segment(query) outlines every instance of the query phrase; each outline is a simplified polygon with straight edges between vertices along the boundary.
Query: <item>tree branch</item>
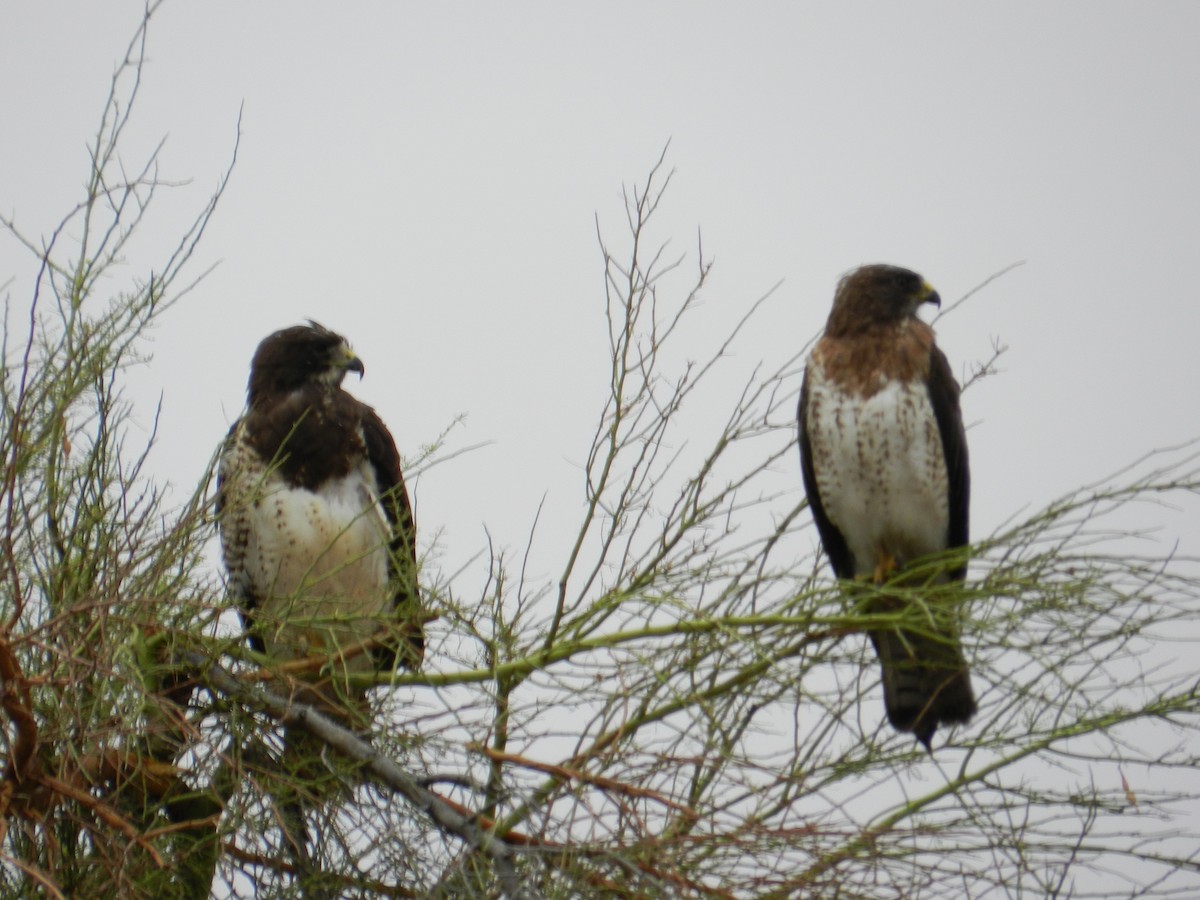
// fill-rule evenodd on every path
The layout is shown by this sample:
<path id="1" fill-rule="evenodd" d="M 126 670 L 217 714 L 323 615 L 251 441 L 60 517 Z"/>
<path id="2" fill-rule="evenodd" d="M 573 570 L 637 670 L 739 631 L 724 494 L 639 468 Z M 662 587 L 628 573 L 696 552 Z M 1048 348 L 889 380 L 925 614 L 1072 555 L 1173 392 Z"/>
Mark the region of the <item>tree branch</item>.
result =
<path id="1" fill-rule="evenodd" d="M 504 895 L 515 900 L 535 900 L 541 895 L 522 884 L 514 865 L 514 850 L 503 838 L 480 828 L 474 819 L 461 813 L 423 786 L 397 763 L 348 730 L 339 726 L 307 705 L 290 702 L 268 690 L 245 684 L 220 665 L 193 651 L 185 651 L 177 657 L 177 662 L 196 672 L 203 681 L 224 695 L 250 708 L 264 712 L 282 724 L 301 728 L 345 756 L 361 763 L 378 781 L 398 794 L 423 813 L 441 830 L 458 838 L 474 850 L 489 859 L 499 875 Z"/>

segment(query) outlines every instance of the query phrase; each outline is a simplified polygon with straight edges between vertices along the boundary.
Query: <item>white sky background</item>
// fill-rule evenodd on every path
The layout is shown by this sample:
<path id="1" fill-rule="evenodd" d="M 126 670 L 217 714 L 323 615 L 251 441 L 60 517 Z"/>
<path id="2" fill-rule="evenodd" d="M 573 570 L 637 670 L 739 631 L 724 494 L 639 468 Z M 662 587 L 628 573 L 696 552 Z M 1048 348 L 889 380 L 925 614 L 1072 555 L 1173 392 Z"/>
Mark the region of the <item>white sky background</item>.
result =
<path id="1" fill-rule="evenodd" d="M 701 357 L 763 291 L 784 280 L 738 357 L 778 366 L 822 327 L 838 276 L 860 263 L 886 261 L 918 269 L 950 302 L 1010 263 L 1026 261 L 939 325 L 939 340 L 958 372 L 987 356 L 994 338 L 1009 346 L 1000 375 L 974 387 L 965 398 L 973 466 L 975 535 L 1142 455 L 1200 434 L 1200 290 L 1200 3 L 866 3 L 342 4 L 169 2 L 152 23 L 143 92 L 125 159 L 134 167 L 165 134 L 160 175 L 193 183 L 160 196 L 156 230 L 131 249 L 129 275 L 152 266 L 215 187 L 232 147 L 239 107 L 245 103 L 240 156 L 228 191 L 200 248 L 200 265 L 221 264 L 155 331 L 154 361 L 134 380 L 145 424 L 164 395 L 156 468 L 185 497 L 243 402 L 249 357 L 265 333 L 312 316 L 349 337 L 367 365 L 366 379 L 347 387 L 378 409 L 408 456 L 465 412 L 453 444 L 494 443 L 429 472 L 415 488 L 422 535 L 442 532 L 440 567 L 450 571 L 483 547 L 485 523 L 498 543 L 519 551 L 544 492 L 542 575 L 556 576 L 583 502 L 581 469 L 607 383 L 603 286 L 594 215 L 614 246 L 624 246 L 621 185 L 642 182 L 668 139 L 675 175 L 656 233 L 693 259 L 697 227 L 717 265 L 694 331 Z M 0 22 L 0 208 L 32 235 L 46 234 L 80 196 L 92 137 L 115 64 L 139 20 L 142 0 L 1 2 Z M 1196 504 L 1185 512 L 1160 511 L 1164 543 L 1200 553 Z M 15 309 L 29 297 L 28 263 L 12 241 L 0 241 L 0 273 L 27 273 L 5 291 Z"/>
<path id="2" fill-rule="evenodd" d="M 311 316 L 348 335 L 368 367 L 354 392 L 376 406 L 410 456 L 461 412 L 469 416 L 453 442 L 495 444 L 431 472 L 417 488 L 421 530 L 441 531 L 448 562 L 478 550 L 486 522 L 500 544 L 521 545 L 543 491 L 549 490 L 550 529 L 572 527 L 582 495 L 579 469 L 603 395 L 606 374 L 601 267 L 593 215 L 615 246 L 623 246 L 620 187 L 643 179 L 669 138 L 674 178 L 657 233 L 693 256 L 697 227 L 716 264 L 696 345 L 699 356 L 760 293 L 784 279 L 744 355 L 779 364 L 822 326 L 838 276 L 861 262 L 888 261 L 919 270 L 951 301 L 1011 262 L 1027 261 L 939 325 L 940 341 L 958 371 L 986 356 L 995 337 L 1009 346 L 1003 373 L 967 394 L 974 481 L 973 533 L 983 536 L 1025 503 L 1039 503 L 1154 448 L 1200 434 L 1200 314 L 1195 277 L 1200 217 L 1200 4 L 1105 2 L 1052 4 L 713 4 L 462 4 L 168 3 L 155 17 L 130 166 L 166 135 L 160 174 L 193 183 L 155 201 L 181 224 L 211 192 L 231 150 L 239 106 L 245 102 L 240 161 L 199 256 L 220 266 L 158 329 L 144 397 L 165 396 L 158 464 L 174 483 L 191 485 L 242 404 L 249 357 L 265 333 Z M 140 15 L 141 1 L 75 2 L 0 5 L 0 83 L 5 84 L 0 146 L 0 206 L 30 233 L 45 233 L 80 195 L 89 141 L 114 67 Z M 131 273 L 156 262 L 148 234 L 131 252 Z M 155 220 L 163 248 L 178 237 L 170 217 Z M 16 247 L 0 242 L 3 271 L 14 271 Z M 28 281 L 9 289 L 24 302 Z"/>

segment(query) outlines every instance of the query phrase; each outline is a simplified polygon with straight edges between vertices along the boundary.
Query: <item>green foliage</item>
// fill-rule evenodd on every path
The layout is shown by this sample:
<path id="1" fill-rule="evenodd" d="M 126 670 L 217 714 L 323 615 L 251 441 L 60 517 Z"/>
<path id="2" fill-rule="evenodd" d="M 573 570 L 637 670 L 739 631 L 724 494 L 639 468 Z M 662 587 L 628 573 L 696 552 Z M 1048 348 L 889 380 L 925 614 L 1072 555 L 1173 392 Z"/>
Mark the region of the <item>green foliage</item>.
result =
<path id="1" fill-rule="evenodd" d="M 178 627 L 194 628 L 197 610 L 212 607 L 213 579 L 200 565 L 206 533 L 203 485 L 177 509 L 166 506 L 163 491 L 143 473 L 154 435 L 135 447 L 128 425 L 133 412 L 121 389 L 125 372 L 139 361 L 143 335 L 194 284 L 183 281 L 185 268 L 224 187 L 222 183 L 169 255 L 151 272 L 119 286 L 113 278 L 134 232 L 149 226 L 148 214 L 162 185 L 155 174 L 157 150 L 131 178 L 117 153 L 139 85 L 144 23 L 117 72 L 94 139 L 84 197 L 43 242 L 25 235 L 15 220 L 2 221 L 8 233 L 38 261 L 24 316 L 6 302 L 0 438 L 3 578 L 0 582 L 0 658 L 6 690 L 5 873 L 12 895 L 157 896 L 172 876 L 171 856 L 194 843 L 191 832 L 161 833 L 171 823 L 162 795 L 180 789 L 174 767 L 152 753 L 170 724 L 146 678 L 146 648 Z"/>
<path id="2" fill-rule="evenodd" d="M 0 458 L 0 656 L 4 713 L 0 895 L 195 897 L 228 894 L 342 896 L 853 896 L 1112 895 L 1177 896 L 1200 883 L 1197 824 L 1180 813 L 1199 798 L 1200 688 L 1193 669 L 1200 565 L 1140 536 L 1137 513 L 1200 493 L 1197 444 L 1156 454 L 1006 526 L 974 547 L 967 586 L 952 589 L 982 706 L 975 721 L 950 733 L 931 759 L 886 727 L 865 629 L 894 621 L 922 629 L 922 590 L 911 582 L 887 588 L 915 599 L 903 612 L 869 613 L 832 584 L 816 556 L 795 455 L 794 411 L 804 347 L 791 359 L 738 374 L 731 361 L 771 296 L 762 298 L 703 356 L 689 332 L 712 265 L 697 247 L 694 276 L 651 235 L 669 178 L 660 159 L 644 186 L 628 192 L 623 249 L 601 242 L 611 370 L 582 475 L 580 512 L 559 570 L 540 581 L 525 568 L 541 524 L 521 556 L 489 545 L 482 585 L 424 567 L 422 584 L 435 609 L 424 671 L 369 678 L 378 707 L 370 744 L 288 702 L 297 671 L 252 653 L 219 621 L 229 610 L 201 553 L 212 536 L 207 473 L 177 507 L 145 472 L 154 435 L 134 446 L 122 373 L 142 360 L 145 333 L 193 286 L 182 275 L 225 186 L 223 181 L 165 261 L 117 287 L 116 266 L 161 191 L 153 152 L 132 179 L 116 155 L 138 91 L 146 22 L 116 74 L 91 153 L 86 195 L 43 243 L 2 222 L 39 264 L 24 317 L 5 319 Z M 309 871 L 300 871 L 283 835 L 288 796 L 311 796 Z M 311 730 L 316 756 L 281 766 L 280 723 Z M 418 464 L 451 463 L 440 437 Z"/>

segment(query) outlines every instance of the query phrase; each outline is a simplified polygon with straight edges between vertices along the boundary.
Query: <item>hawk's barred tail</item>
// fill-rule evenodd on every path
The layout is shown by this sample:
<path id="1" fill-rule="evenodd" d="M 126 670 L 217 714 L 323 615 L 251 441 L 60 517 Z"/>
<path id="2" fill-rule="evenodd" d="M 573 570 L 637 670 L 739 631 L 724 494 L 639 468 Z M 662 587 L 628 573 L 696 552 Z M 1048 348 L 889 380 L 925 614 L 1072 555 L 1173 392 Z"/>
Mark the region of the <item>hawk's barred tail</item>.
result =
<path id="1" fill-rule="evenodd" d="M 932 737 L 939 724 L 961 724 L 967 722 L 977 709 L 967 664 L 956 636 L 920 634 L 909 630 L 888 629 L 873 631 L 870 635 L 880 661 L 886 713 L 889 721 L 897 730 L 913 733 L 929 751 Z"/>

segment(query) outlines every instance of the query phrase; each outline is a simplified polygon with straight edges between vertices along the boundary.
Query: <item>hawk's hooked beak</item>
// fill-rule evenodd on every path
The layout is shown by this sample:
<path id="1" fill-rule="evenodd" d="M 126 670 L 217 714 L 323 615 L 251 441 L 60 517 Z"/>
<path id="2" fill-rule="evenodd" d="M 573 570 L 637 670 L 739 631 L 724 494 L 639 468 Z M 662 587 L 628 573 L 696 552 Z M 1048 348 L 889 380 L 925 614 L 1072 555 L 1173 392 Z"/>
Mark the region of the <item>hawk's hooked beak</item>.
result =
<path id="1" fill-rule="evenodd" d="M 927 282 L 922 282 L 919 298 L 921 303 L 930 303 L 939 308 L 941 307 L 941 298 L 937 291 Z"/>
<path id="2" fill-rule="evenodd" d="M 365 373 L 365 366 L 359 357 L 348 347 L 342 347 L 340 350 L 340 357 L 337 362 L 338 366 L 347 372 L 354 372 L 358 374 L 360 381 Z"/>

